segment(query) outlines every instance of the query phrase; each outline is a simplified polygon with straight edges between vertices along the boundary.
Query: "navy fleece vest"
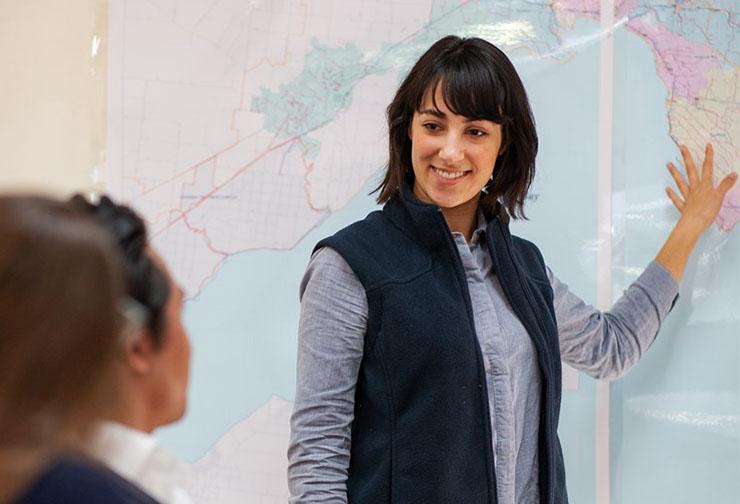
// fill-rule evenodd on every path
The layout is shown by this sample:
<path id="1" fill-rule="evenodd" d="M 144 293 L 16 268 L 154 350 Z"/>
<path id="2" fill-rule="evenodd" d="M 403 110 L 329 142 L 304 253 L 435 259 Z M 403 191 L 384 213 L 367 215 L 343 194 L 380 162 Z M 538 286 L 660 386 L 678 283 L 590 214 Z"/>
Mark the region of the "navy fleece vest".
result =
<path id="1" fill-rule="evenodd" d="M 456 246 L 440 209 L 420 202 L 406 189 L 404 199 L 392 200 L 383 208 L 317 244 L 317 249 L 328 245 L 342 255 L 366 290 L 369 311 L 363 358 L 357 381 L 348 484 L 349 504 L 491 504 L 497 502 L 488 398 L 482 357 L 474 326 L 472 308 L 463 268 Z M 529 242 L 509 235 L 507 216 L 501 212 L 488 223 L 486 236 L 494 267 L 506 296 L 536 346 L 542 377 L 542 400 L 539 447 L 540 495 L 543 504 L 567 504 L 563 461 L 557 434 L 561 392 L 561 364 L 551 289 L 539 250 Z"/>

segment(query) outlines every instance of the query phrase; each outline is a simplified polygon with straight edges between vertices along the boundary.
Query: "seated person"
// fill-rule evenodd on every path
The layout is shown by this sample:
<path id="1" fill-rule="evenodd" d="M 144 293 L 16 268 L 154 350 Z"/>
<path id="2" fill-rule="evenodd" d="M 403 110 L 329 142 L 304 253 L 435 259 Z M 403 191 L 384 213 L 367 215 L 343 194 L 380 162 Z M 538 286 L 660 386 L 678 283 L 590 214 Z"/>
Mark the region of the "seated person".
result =
<path id="1" fill-rule="evenodd" d="M 20 504 L 137 504 L 157 504 L 150 496 L 100 464 L 82 455 L 84 445 L 89 438 L 97 419 L 109 410 L 118 378 L 113 363 L 117 354 L 117 342 L 124 327 L 122 270 L 114 243 L 90 218 L 72 211 L 67 204 L 46 198 L 0 195 L 0 356 L 0 502 Z"/>
<path id="2" fill-rule="evenodd" d="M 105 196 L 96 204 L 89 203 L 80 196 L 76 196 L 71 203 L 94 217 L 115 239 L 123 257 L 126 294 L 138 304 L 141 324 L 139 330 L 129 332 L 123 341 L 119 361 L 122 372 L 121 398 L 115 410 L 101 426 L 91 453 L 122 476 L 139 485 L 144 491 L 166 504 L 187 504 L 191 502 L 181 484 L 184 468 L 181 463 L 161 448 L 151 434 L 155 429 L 179 420 L 184 415 L 189 371 L 190 347 L 187 334 L 182 324 L 181 315 L 183 292 L 175 283 L 162 259 L 147 243 L 147 232 L 143 220 L 130 208 L 115 203 Z"/>

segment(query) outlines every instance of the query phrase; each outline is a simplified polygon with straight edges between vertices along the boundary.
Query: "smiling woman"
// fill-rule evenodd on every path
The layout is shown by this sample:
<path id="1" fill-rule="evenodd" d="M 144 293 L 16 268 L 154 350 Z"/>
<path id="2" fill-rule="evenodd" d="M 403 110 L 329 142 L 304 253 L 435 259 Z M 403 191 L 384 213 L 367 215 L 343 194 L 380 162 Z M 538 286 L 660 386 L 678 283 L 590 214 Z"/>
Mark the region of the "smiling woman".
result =
<path id="1" fill-rule="evenodd" d="M 509 233 L 509 219 L 523 217 L 523 205 L 534 174 L 538 140 L 527 96 L 512 64 L 500 50 L 484 40 L 447 37 L 437 41 L 414 65 L 388 108 L 389 166 L 378 191 L 383 208 L 317 244 L 302 283 L 297 382 L 288 469 L 291 502 L 368 503 L 567 504 L 563 455 L 557 433 L 561 398 L 561 360 L 595 377 L 611 379 L 621 376 L 640 360 L 675 302 L 680 278 L 698 236 L 712 223 L 733 180 L 728 178 L 715 188 L 710 146 L 700 175 L 686 149 L 682 150 L 689 181 L 671 166 L 682 197 L 669 193 L 683 215 L 658 255 L 609 312 L 601 312 L 581 301 L 549 270 L 536 246 Z"/>

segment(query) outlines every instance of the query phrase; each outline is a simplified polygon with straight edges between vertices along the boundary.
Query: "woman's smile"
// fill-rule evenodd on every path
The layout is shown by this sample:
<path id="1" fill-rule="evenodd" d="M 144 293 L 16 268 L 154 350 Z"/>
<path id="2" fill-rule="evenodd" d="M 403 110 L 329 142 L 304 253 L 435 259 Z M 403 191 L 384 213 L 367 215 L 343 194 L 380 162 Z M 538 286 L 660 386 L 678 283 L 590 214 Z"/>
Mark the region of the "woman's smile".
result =
<path id="1" fill-rule="evenodd" d="M 435 166 L 431 166 L 431 168 L 439 177 L 443 179 L 443 183 L 453 183 L 459 181 L 463 177 L 473 172 L 469 170 L 451 170 L 447 169 L 439 168 Z"/>

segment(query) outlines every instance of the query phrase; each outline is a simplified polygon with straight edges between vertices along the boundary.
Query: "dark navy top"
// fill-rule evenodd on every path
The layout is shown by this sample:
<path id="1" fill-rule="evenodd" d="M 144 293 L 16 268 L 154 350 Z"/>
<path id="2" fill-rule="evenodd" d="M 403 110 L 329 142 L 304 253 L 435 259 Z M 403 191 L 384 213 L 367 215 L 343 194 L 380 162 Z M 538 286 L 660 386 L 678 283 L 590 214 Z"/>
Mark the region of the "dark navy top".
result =
<path id="1" fill-rule="evenodd" d="M 98 463 L 78 457 L 63 457 L 50 464 L 46 469 L 32 484 L 28 491 L 12 504 L 158 504 L 158 502 L 134 485 Z"/>

